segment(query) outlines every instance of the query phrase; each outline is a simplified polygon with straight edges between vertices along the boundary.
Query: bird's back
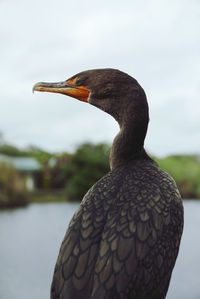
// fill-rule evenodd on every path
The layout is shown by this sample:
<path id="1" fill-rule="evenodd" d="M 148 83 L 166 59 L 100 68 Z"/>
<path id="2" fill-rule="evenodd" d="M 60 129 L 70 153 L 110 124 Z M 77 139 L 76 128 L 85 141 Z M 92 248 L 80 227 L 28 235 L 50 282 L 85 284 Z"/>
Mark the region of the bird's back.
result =
<path id="1" fill-rule="evenodd" d="M 183 225 L 183 210 L 181 198 L 175 183 L 171 177 L 160 169 L 151 159 L 134 161 L 124 166 L 117 168 L 98 181 L 86 194 L 78 210 L 72 219 L 62 244 L 55 269 L 51 291 L 51 299 L 85 299 L 89 298 L 96 299 L 124 298 L 145 299 L 158 299 L 165 298 L 172 272 L 178 252 Z"/>

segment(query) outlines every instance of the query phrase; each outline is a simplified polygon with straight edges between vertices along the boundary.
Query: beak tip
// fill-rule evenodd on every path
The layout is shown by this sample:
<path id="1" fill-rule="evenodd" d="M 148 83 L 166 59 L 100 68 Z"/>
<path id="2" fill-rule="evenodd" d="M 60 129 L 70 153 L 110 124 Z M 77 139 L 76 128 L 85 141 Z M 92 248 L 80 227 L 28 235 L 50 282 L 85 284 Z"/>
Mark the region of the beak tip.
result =
<path id="1" fill-rule="evenodd" d="M 39 89 L 41 86 L 41 82 L 34 84 L 33 88 L 32 89 L 32 90 L 33 95 L 35 91 L 40 91 L 40 89 Z"/>

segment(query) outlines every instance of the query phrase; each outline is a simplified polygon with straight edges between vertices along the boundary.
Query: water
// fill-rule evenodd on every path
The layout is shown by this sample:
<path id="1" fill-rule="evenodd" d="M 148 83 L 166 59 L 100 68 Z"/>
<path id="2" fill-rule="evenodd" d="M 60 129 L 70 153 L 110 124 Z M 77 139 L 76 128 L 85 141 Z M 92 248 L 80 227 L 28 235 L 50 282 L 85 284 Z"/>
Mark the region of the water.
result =
<path id="1" fill-rule="evenodd" d="M 9 211 L 0 211 L 0 299 L 49 299 L 49 291 L 56 259 L 58 254 L 59 248 L 69 222 L 78 204 L 59 203 L 51 203 L 47 204 L 33 204 L 23 209 L 17 209 Z M 185 201 L 185 227 L 179 255 L 173 275 L 167 299 L 200 299 L 200 235 L 199 231 L 200 227 L 200 201 Z"/>

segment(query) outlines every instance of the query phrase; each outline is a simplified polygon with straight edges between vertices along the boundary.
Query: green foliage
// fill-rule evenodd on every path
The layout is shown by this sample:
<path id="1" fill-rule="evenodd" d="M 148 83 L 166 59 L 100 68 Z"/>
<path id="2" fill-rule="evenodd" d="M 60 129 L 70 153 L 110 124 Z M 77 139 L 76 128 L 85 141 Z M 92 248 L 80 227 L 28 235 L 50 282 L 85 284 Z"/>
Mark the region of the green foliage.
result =
<path id="1" fill-rule="evenodd" d="M 85 143 L 79 147 L 73 156 L 68 164 L 65 169 L 65 176 L 67 181 L 66 186 L 67 195 L 70 200 L 81 200 L 85 194 L 92 185 L 109 171 L 109 165 L 108 160 L 109 152 L 109 148 L 107 145 L 103 144 L 94 145 L 89 143 Z"/>
<path id="2" fill-rule="evenodd" d="M 37 147 L 33 146 L 28 147 L 26 150 L 21 150 L 16 147 L 12 145 L 6 144 L 0 144 L 0 154 L 2 154 L 13 157 L 32 157 L 36 159 L 41 165 L 41 166 L 50 159 L 53 155 L 53 154 L 47 152 Z"/>
<path id="3" fill-rule="evenodd" d="M 27 150 L 28 156 L 35 158 L 40 164 L 42 166 L 49 161 L 50 158 L 54 156 L 52 154 L 45 151 L 35 146 L 30 146 Z"/>
<path id="4" fill-rule="evenodd" d="M 26 151 L 22 151 L 17 148 L 14 146 L 7 144 L 1 144 L 0 147 L 0 154 L 3 154 L 8 156 L 21 157 L 25 157 L 29 156 L 29 153 Z"/>
<path id="5" fill-rule="evenodd" d="M 2 163 L 0 165 L 0 207 L 13 207 L 26 205 L 28 202 L 28 194 L 25 187 L 25 184 L 20 175 L 17 171 L 10 166 Z"/>
<path id="6" fill-rule="evenodd" d="M 176 182 L 181 193 L 184 198 L 200 198 L 200 161 L 198 156 L 194 155 L 188 156 L 183 156 L 185 155 L 181 156 L 171 156 L 164 159 L 155 159 L 158 163 L 162 169 L 169 173 L 174 179 Z"/>

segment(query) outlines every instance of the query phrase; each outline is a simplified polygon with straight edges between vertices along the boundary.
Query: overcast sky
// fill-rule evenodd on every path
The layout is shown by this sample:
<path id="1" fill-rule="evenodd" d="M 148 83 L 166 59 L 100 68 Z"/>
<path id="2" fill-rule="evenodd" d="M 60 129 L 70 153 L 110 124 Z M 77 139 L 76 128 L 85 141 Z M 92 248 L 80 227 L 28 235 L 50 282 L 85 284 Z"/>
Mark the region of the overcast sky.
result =
<path id="1" fill-rule="evenodd" d="M 32 86 L 39 81 L 51 82 L 64 80 L 81 71 L 88 69 L 110 67 L 119 69 L 128 73 L 138 80 L 146 92 L 150 108 L 150 123 L 145 145 L 147 150 L 151 153 L 158 156 L 181 153 L 200 153 L 200 147 L 200 0 L 127 0 L 122 1 L 112 0 L 91 1 L 43 0 L 0 0 L 0 89 L 1 93 L 0 102 L 0 130 L 8 142 L 21 147 L 35 145 L 51 151 L 69 151 L 82 142 L 86 141 L 99 142 L 111 142 L 118 130 L 118 126 L 112 118 L 94 107 L 76 100 L 59 94 L 39 93 L 32 94 Z"/>

